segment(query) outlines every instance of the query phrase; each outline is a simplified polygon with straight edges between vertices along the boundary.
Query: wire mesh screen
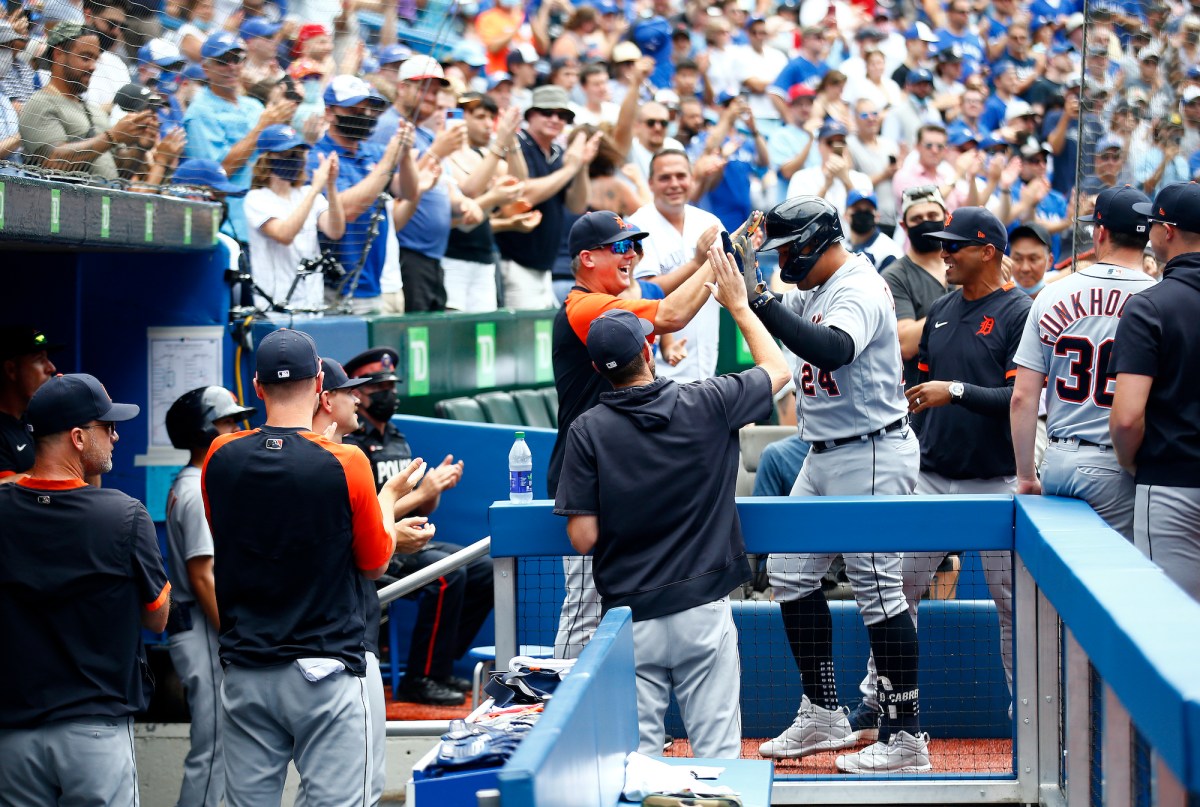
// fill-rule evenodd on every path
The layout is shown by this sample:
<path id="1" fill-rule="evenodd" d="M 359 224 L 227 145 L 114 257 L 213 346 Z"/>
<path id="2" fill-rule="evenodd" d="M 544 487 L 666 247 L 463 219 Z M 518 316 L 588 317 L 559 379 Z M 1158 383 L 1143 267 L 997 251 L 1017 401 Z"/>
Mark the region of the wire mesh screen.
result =
<path id="1" fill-rule="evenodd" d="M 1135 727 L 1132 731 L 1130 753 L 1132 773 L 1131 792 L 1131 802 L 1134 807 L 1149 807 L 1153 802 L 1152 790 L 1153 780 L 1153 765 L 1152 750 L 1146 739 Z"/>
<path id="2" fill-rule="evenodd" d="M 812 666 L 805 658 L 819 651 L 815 636 L 789 634 L 784 615 L 788 606 L 772 600 L 772 590 L 733 591 L 733 615 L 740 639 L 743 758 L 774 758 L 777 777 L 840 773 L 836 760 L 869 749 L 894 722 L 883 720 L 871 659 L 872 640 L 845 572 L 829 576 L 822 589 L 830 614 L 831 666 L 824 666 L 821 693 L 805 691 L 799 669 Z M 1011 583 L 1005 591 L 997 586 L 1011 567 L 1008 554 L 964 552 L 934 560 L 932 579 L 920 591 L 916 623 L 920 659 L 913 659 L 919 684 L 915 720 L 893 724 L 929 740 L 914 752 L 914 767 L 946 775 L 1011 775 L 1013 770 L 1013 734 L 998 611 L 988 580 L 1002 592 L 1001 607 L 1011 609 Z M 600 616 L 600 604 L 590 584 L 587 558 L 527 558 L 518 560 L 518 644 L 554 646 L 557 655 L 576 655 Z M 804 706 L 827 704 L 823 693 L 836 692 L 836 703 L 826 706 L 827 721 L 825 747 L 800 750 L 806 741 L 797 727 L 808 712 L 801 711 L 802 695 L 810 695 Z M 675 705 L 667 714 L 668 755 L 687 756 L 690 752 L 683 721 Z M 884 641 L 885 653 L 897 650 Z"/>
<path id="3" fill-rule="evenodd" d="M 1090 794 L 1090 803 L 1095 807 L 1102 807 L 1105 797 L 1103 755 L 1104 730 L 1103 726 L 1104 714 L 1104 688 L 1103 681 L 1098 672 L 1089 661 L 1088 668 L 1088 711 L 1089 717 L 1088 740 Z"/>

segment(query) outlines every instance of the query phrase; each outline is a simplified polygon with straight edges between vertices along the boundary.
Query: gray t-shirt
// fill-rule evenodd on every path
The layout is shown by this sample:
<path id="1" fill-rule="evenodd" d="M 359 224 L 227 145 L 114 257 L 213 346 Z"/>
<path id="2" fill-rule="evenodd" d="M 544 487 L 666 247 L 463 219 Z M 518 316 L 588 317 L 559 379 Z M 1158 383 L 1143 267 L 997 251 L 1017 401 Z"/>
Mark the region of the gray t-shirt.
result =
<path id="1" fill-rule="evenodd" d="M 174 481 L 168 498 L 166 523 L 167 533 L 169 576 L 172 586 L 172 596 L 180 604 L 189 604 L 196 601 L 187 572 L 187 560 L 197 557 L 214 555 L 213 541 L 205 512 L 201 484 L 201 469 L 190 465 L 181 470 Z"/>
<path id="2" fill-rule="evenodd" d="M 908 319 L 918 321 L 926 317 L 931 305 L 950 290 L 909 257 L 905 255 L 892 263 L 882 272 L 882 276 L 890 287 L 895 304 L 895 316 L 897 320 Z M 917 356 L 904 362 L 904 379 L 906 386 L 910 387 L 918 383 Z"/>
<path id="3" fill-rule="evenodd" d="M 26 164 L 41 166 L 56 147 L 62 144 L 87 140 L 109 129 L 106 117 L 98 107 L 65 96 L 48 86 L 34 93 L 19 114 L 19 124 Z M 92 160 L 81 160 L 71 165 L 70 170 L 90 173 L 94 176 L 114 180 L 119 176 L 111 149 Z"/>

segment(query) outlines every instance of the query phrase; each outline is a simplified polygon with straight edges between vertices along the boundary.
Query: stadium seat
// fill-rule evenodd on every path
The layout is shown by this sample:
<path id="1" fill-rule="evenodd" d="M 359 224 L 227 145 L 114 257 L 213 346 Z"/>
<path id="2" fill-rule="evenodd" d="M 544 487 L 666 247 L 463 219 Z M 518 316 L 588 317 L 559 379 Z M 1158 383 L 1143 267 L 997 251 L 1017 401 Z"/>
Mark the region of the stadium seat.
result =
<path id="1" fill-rule="evenodd" d="M 493 391 L 474 396 L 474 400 L 478 403 L 486 417 L 487 422 L 496 424 L 523 425 L 522 419 L 512 395 L 507 392 L 499 391 Z"/>
<path id="2" fill-rule="evenodd" d="M 480 405 L 474 399 L 467 397 L 444 399 L 435 405 L 435 413 L 441 418 L 459 421 L 483 423 L 489 422 Z"/>
<path id="3" fill-rule="evenodd" d="M 554 428 L 555 424 L 551 419 L 544 396 L 540 390 L 519 390 L 513 392 L 512 396 L 521 416 L 523 425 L 530 427 L 543 428 Z"/>
<path id="4" fill-rule="evenodd" d="M 554 427 L 557 428 L 558 422 L 558 409 L 559 403 L 556 387 L 546 387 L 541 390 L 545 400 L 547 409 L 550 415 Z"/>

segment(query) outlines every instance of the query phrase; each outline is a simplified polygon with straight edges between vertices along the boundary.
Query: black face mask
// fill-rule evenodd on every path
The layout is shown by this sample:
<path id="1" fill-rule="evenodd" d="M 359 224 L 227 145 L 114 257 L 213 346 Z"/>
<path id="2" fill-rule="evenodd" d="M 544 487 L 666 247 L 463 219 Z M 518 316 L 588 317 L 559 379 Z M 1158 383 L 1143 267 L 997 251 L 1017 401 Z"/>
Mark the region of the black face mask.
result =
<path id="1" fill-rule="evenodd" d="M 298 159 L 289 157 L 282 159 L 272 159 L 269 165 L 271 173 L 287 182 L 293 182 L 300 176 L 304 169 L 304 163 Z"/>
<path id="2" fill-rule="evenodd" d="M 908 237 L 914 251 L 921 254 L 940 252 L 942 247 L 941 241 L 930 238 L 928 234 L 944 230 L 944 220 L 935 221 L 924 221 L 915 226 L 907 228 Z"/>
<path id="3" fill-rule="evenodd" d="M 876 215 L 874 211 L 870 210 L 861 210 L 851 213 L 849 220 L 849 225 L 852 232 L 859 235 L 865 235 L 872 232 L 876 226 Z"/>
<path id="4" fill-rule="evenodd" d="M 370 417 L 377 421 L 388 421 L 397 411 L 398 397 L 394 388 L 372 392 L 368 397 L 368 403 L 365 410 Z"/>
<path id="5" fill-rule="evenodd" d="M 376 118 L 370 115 L 355 113 L 336 114 L 336 126 L 340 134 L 348 139 L 363 140 L 367 139 L 373 132 L 377 123 Z"/>

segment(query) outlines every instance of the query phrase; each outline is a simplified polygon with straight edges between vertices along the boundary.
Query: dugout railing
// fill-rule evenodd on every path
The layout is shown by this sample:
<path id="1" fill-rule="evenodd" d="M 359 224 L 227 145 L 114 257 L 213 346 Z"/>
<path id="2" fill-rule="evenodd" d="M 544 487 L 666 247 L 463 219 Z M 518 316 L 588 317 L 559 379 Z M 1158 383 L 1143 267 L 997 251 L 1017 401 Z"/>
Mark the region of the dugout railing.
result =
<path id="1" fill-rule="evenodd" d="M 738 499 L 747 546 L 750 552 L 934 552 L 968 550 L 1012 553 L 1015 674 L 1011 723 L 1007 719 L 1008 694 L 999 666 L 995 612 L 982 585 L 959 591 L 955 602 L 921 601 L 922 699 L 930 689 L 932 721 L 983 734 L 1000 708 L 1007 738 L 967 741 L 991 743 L 991 766 L 949 765 L 946 760 L 961 760 L 949 738 L 936 736 L 935 771 L 918 776 L 853 777 L 776 764 L 775 804 L 889 804 L 1008 803 L 1140 805 L 1194 805 L 1200 786 L 1200 659 L 1196 640 L 1200 607 L 1081 502 L 1053 498 L 994 496 L 802 498 Z M 562 519 L 553 515 L 550 501 L 519 505 L 496 503 L 490 513 L 496 592 L 496 658 L 510 658 L 519 642 L 547 642 L 557 620 L 564 580 L 552 570 L 570 550 Z M 746 679 L 751 655 L 769 646 L 747 642 L 747 624 L 773 632 L 781 623 L 753 621 L 774 604 L 749 601 L 742 606 L 743 710 L 754 699 L 763 677 Z M 778 667 L 764 685 L 784 688 L 788 695 L 764 702 L 779 710 L 777 729 L 785 728 L 798 699 L 795 670 Z M 851 701 L 857 679 L 844 680 L 861 665 L 860 646 L 839 672 L 843 702 Z M 972 718 L 946 722 L 955 702 L 978 698 L 983 705 Z M 853 632 L 853 599 L 834 609 L 838 632 Z"/>

